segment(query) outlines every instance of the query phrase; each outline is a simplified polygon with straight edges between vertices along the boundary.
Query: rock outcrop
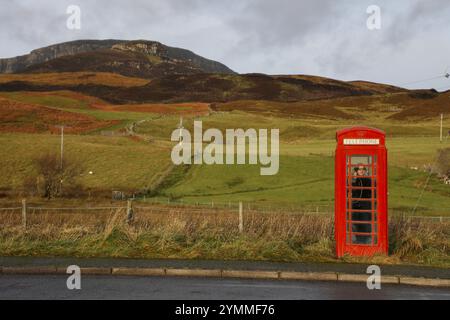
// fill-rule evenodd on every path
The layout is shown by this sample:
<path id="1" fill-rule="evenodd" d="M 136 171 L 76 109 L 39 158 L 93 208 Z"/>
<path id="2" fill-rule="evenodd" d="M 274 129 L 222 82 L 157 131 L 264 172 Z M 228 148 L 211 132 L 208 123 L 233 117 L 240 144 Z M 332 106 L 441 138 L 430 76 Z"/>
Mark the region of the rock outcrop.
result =
<path id="1" fill-rule="evenodd" d="M 136 67 L 136 76 L 143 76 L 149 78 L 171 74 L 214 73 L 235 74 L 235 72 L 219 62 L 204 58 L 188 50 L 170 47 L 155 41 L 139 40 L 128 41 L 124 40 L 79 40 L 52 45 L 32 51 L 28 54 L 12 58 L 0 59 L 0 73 L 46 72 L 77 71 L 106 71 L 129 75 L 133 75 L 133 67 Z M 79 59 L 93 60 L 97 63 L 83 64 L 79 63 Z M 125 65 L 126 71 L 120 68 Z M 107 57 L 108 53 L 112 56 Z"/>

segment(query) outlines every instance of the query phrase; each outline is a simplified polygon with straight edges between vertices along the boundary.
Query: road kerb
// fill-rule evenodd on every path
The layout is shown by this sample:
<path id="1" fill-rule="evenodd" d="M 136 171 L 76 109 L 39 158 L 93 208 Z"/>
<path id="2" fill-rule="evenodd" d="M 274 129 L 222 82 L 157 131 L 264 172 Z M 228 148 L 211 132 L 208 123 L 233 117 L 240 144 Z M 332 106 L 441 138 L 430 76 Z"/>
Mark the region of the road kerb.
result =
<path id="1" fill-rule="evenodd" d="M 189 269 L 165 268 L 125 268 L 127 267 L 111 268 L 81 267 L 81 273 L 91 275 L 118 275 L 141 276 L 181 276 L 204 277 L 238 278 L 259 279 L 304 280 L 330 281 L 353 282 L 366 282 L 369 276 L 364 274 L 348 274 L 328 272 L 305 272 L 283 271 L 251 270 Z M 388 275 L 381 277 L 381 283 L 437 287 L 450 287 L 450 279 L 394 276 Z M 50 267 L 46 266 L 34 267 L 10 267 L 0 266 L 0 274 L 65 274 L 67 269 L 62 267 Z"/>
<path id="2" fill-rule="evenodd" d="M 337 275 L 336 273 L 330 272 L 294 272 L 288 271 L 290 272 L 282 272 L 284 271 L 280 272 L 280 279 L 291 280 L 302 280 L 323 281 L 336 281 L 338 280 Z"/>
<path id="3" fill-rule="evenodd" d="M 370 276 L 369 274 L 346 274 L 338 273 L 338 281 L 353 282 L 359 282 L 366 283 L 367 281 Z M 382 284 L 399 284 L 399 277 L 395 276 L 385 275 L 387 276 L 382 276 L 381 275 L 380 280 Z"/>
<path id="4" fill-rule="evenodd" d="M 443 287 L 450 287 L 450 279 L 427 278 L 411 277 L 399 277 L 399 284 L 410 285 L 424 286 Z"/>
<path id="5" fill-rule="evenodd" d="M 167 268 L 166 271 L 166 275 L 169 276 L 184 276 L 191 277 L 189 276 L 196 277 L 221 277 L 222 275 L 222 270 L 218 269 L 185 269 Z"/>
<path id="6" fill-rule="evenodd" d="M 384 284 L 399 284 L 400 282 L 399 277 L 397 276 L 383 275 L 385 276 L 381 275 L 381 283 Z"/>
<path id="7" fill-rule="evenodd" d="M 353 282 L 366 282 L 368 278 L 369 275 L 363 274 L 339 274 L 339 272 L 337 276 L 338 280 L 338 281 Z"/>
<path id="8" fill-rule="evenodd" d="M 2 267 L 2 273 L 5 274 L 55 274 L 58 272 L 57 271 L 56 267 Z"/>
<path id="9" fill-rule="evenodd" d="M 275 271 L 271 271 L 251 270 L 222 270 L 222 277 L 225 278 L 245 278 L 266 279 L 279 279 L 280 273 L 281 272 Z"/>
<path id="10" fill-rule="evenodd" d="M 80 267 L 80 271 L 82 275 L 108 275 L 112 273 L 112 268 L 100 267 Z M 62 274 L 66 274 L 67 272 L 67 268 L 65 267 L 57 267 L 57 273 Z"/>
<path id="11" fill-rule="evenodd" d="M 166 274 L 164 268 L 112 268 L 112 274 L 115 275 L 121 275 L 140 276 L 163 276 Z"/>

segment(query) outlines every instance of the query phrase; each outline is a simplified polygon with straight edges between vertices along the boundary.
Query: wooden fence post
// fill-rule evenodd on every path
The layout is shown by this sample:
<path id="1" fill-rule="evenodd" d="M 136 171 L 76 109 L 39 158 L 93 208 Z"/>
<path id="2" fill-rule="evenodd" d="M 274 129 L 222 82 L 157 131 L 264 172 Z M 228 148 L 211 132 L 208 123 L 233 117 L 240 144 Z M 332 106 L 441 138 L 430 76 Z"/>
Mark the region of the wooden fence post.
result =
<path id="1" fill-rule="evenodd" d="M 26 199 L 22 199 L 22 225 L 25 230 L 27 226 L 27 212 Z"/>
<path id="2" fill-rule="evenodd" d="M 127 223 L 131 223 L 133 219 L 133 214 L 132 201 L 130 198 L 127 202 Z"/>
<path id="3" fill-rule="evenodd" d="M 242 233 L 243 231 L 243 207 L 242 202 L 239 202 L 239 232 Z"/>

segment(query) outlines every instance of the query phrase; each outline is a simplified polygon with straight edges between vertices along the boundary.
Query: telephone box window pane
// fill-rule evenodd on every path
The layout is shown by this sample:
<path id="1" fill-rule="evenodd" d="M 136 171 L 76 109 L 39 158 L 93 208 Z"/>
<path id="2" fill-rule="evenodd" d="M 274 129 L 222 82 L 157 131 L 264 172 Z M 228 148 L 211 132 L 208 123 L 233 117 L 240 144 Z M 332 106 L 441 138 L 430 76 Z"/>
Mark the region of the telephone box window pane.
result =
<path id="1" fill-rule="evenodd" d="M 372 219 L 372 214 L 369 210 L 369 212 L 352 212 L 352 221 L 371 221 Z"/>
<path id="2" fill-rule="evenodd" d="M 354 235 L 356 234 L 352 235 L 352 243 L 355 244 L 363 244 L 368 245 L 372 244 L 372 236 L 370 235 Z"/>
<path id="3" fill-rule="evenodd" d="M 358 197 L 352 201 L 352 209 L 355 210 L 359 210 L 357 211 L 363 210 L 367 211 L 368 209 L 370 212 L 372 205 L 372 200 L 365 200 L 364 198 L 360 198 Z"/>
<path id="4" fill-rule="evenodd" d="M 371 175 L 372 171 L 371 169 L 372 165 L 372 156 L 370 155 L 352 155 L 351 158 L 352 175 L 356 175 L 357 174 L 357 170 L 356 170 L 360 165 L 364 167 L 365 171 L 365 175 Z"/>
<path id="5" fill-rule="evenodd" d="M 371 233 L 372 231 L 372 225 L 369 223 L 361 223 L 357 222 L 359 223 L 352 223 L 352 232 L 357 233 Z"/>
<path id="6" fill-rule="evenodd" d="M 372 156 L 368 155 L 352 155 L 351 158 L 351 164 L 354 165 L 363 164 L 367 165 L 371 165 L 372 163 Z"/>
<path id="7" fill-rule="evenodd" d="M 374 235 L 374 243 L 372 244 L 377 245 L 378 243 L 378 239 L 377 235 Z"/>
<path id="8" fill-rule="evenodd" d="M 361 167 L 363 167 L 364 173 L 363 171 L 363 175 L 368 177 L 372 177 L 372 169 L 371 165 L 361 164 L 362 163 L 354 165 L 348 167 L 348 169 L 347 173 L 348 177 L 354 177 L 358 175 L 358 169 Z"/>
<path id="9" fill-rule="evenodd" d="M 353 223 L 352 226 L 352 244 L 359 244 L 368 245 L 372 244 L 372 225 L 370 224 L 359 224 Z"/>
<path id="10" fill-rule="evenodd" d="M 353 199 L 371 199 L 372 197 L 371 181 L 367 178 L 363 178 L 358 177 L 358 178 L 353 179 L 352 184 L 352 194 L 351 194 Z"/>

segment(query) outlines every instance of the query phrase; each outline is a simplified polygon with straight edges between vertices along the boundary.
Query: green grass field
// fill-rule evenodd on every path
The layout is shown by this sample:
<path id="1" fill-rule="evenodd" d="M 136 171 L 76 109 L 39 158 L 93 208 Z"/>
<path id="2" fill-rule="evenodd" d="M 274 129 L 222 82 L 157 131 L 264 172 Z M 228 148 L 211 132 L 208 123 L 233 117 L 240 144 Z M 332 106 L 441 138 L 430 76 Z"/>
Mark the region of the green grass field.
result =
<path id="1" fill-rule="evenodd" d="M 192 165 L 186 170 L 176 170 L 166 178 L 171 183 L 162 183 L 157 196 L 190 203 L 224 203 L 242 201 L 265 206 L 316 206 L 332 208 L 334 193 L 334 163 L 333 154 L 335 146 L 334 136 L 337 129 L 358 124 L 381 128 L 386 131 L 389 156 L 389 207 L 397 211 L 410 212 L 415 205 L 427 179 L 427 174 L 422 170 L 424 165 L 433 164 L 438 149 L 450 146 L 450 141 L 439 142 L 438 122 L 433 120 L 411 121 L 386 120 L 385 106 L 379 112 L 359 110 L 361 118 L 354 120 L 329 120 L 319 117 L 294 118 L 237 111 L 225 112 L 213 112 L 209 115 L 194 118 L 203 122 L 203 129 L 217 128 L 223 131 L 227 128 L 280 128 L 280 172 L 274 176 L 263 176 L 259 174 L 260 165 Z M 90 108 L 87 102 L 68 97 L 31 95 L 12 93 L 1 93 L 9 98 L 26 103 L 41 104 L 52 108 L 89 115 L 100 120 L 122 120 L 106 130 L 116 130 L 138 120 L 149 120 L 137 125 L 136 130 L 138 134 L 152 138 L 152 142 L 140 141 L 126 137 L 107 137 L 98 135 L 101 128 L 84 135 L 65 135 L 65 156 L 78 159 L 83 163 L 86 172 L 93 171 L 93 175 L 83 174 L 79 181 L 88 189 L 109 191 L 113 189 L 136 190 L 151 187 L 171 165 L 170 151 L 174 143 L 170 141 L 170 134 L 179 124 L 179 116 L 136 112 L 106 111 Z M 32 159 L 45 152 L 59 152 L 59 135 L 46 134 L 1 133 L 0 138 L 0 188 L 13 190 L 21 188 L 25 179 L 33 173 Z M 450 215 L 450 187 L 432 176 L 418 204 L 417 215 Z M 192 130 L 193 117 L 185 116 L 183 123 L 185 128 Z M 450 122 L 446 120 L 445 126 L 450 128 Z"/>
<path id="2" fill-rule="evenodd" d="M 278 206 L 313 207 L 317 206 L 332 209 L 334 196 L 334 160 L 331 156 L 281 156 L 280 161 L 280 172 L 274 176 L 259 176 L 259 167 L 251 165 L 234 166 L 222 165 L 211 166 L 201 165 L 194 165 L 182 180 L 164 191 L 165 195 L 188 202 L 197 203 L 213 202 L 225 204 L 229 201 L 243 201 L 257 205 Z M 389 208 L 408 213 L 416 203 L 422 190 L 422 186 L 427 178 L 427 174 L 406 168 L 390 165 L 389 170 Z M 431 179 L 418 204 L 417 214 L 427 215 L 431 214 L 448 215 L 450 211 L 450 188 L 442 183 Z"/>
<path id="3" fill-rule="evenodd" d="M 158 143 L 146 144 L 134 141 L 126 137 L 107 137 L 92 135 L 65 135 L 65 156 L 81 161 L 85 170 L 80 180 L 86 188 L 109 190 L 117 188 L 128 190 L 149 187 L 161 169 L 169 165 L 167 153 L 171 152 L 167 143 Z M 25 178 L 33 174 L 33 158 L 48 152 L 58 152 L 60 145 L 60 139 L 59 135 L 37 134 L 0 134 L 1 155 L 0 176 L 2 177 L 0 187 L 5 188 L 20 189 Z M 86 174 L 90 171 L 94 172 L 92 175 Z"/>
<path id="4" fill-rule="evenodd" d="M 292 119 L 268 117 L 234 111 L 229 113 L 217 113 L 198 119 L 203 121 L 203 130 L 214 127 L 223 130 L 239 126 L 244 128 L 280 128 L 280 170 L 276 176 L 259 176 L 259 165 L 193 165 L 184 177 L 180 178 L 162 193 L 166 196 L 186 202 L 197 203 L 226 203 L 230 201 L 243 201 L 258 204 L 290 206 L 327 206 L 331 209 L 334 196 L 334 160 L 333 155 L 335 147 L 334 133 L 337 129 L 356 124 L 352 123 L 343 124 L 337 121 Z M 434 163 L 438 149 L 450 146 L 450 142 L 440 143 L 436 133 L 436 123 L 426 122 L 401 123 L 382 121 L 375 125 L 366 121 L 366 125 L 376 126 L 386 130 L 389 159 L 389 208 L 402 212 L 410 212 L 415 205 L 428 175 L 422 170 L 424 166 Z M 450 213 L 450 188 L 439 181 L 433 176 L 423 194 L 417 208 L 416 214 L 428 215 L 433 214 L 446 215 Z M 145 123 L 137 128 L 139 132 L 155 135 L 166 140 L 179 121 L 177 117 L 166 117 L 161 120 Z M 183 125 L 192 131 L 193 119 L 186 119 Z"/>

